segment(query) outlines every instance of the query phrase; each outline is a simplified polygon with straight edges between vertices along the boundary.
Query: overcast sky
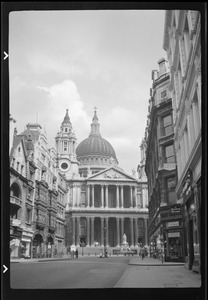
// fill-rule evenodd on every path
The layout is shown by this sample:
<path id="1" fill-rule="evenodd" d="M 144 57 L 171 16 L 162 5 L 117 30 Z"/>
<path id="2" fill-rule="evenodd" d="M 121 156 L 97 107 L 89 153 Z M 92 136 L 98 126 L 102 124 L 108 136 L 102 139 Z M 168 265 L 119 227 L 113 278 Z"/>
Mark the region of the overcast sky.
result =
<path id="1" fill-rule="evenodd" d="M 151 71 L 158 68 L 157 60 L 167 55 L 162 48 L 163 44 L 165 10 L 91 10 L 69 11 L 29 11 L 11 12 L 9 16 L 9 73 L 10 95 L 10 113 L 16 121 L 18 133 L 23 131 L 27 123 L 33 123 L 37 121 L 47 132 L 49 147 L 55 146 L 55 137 L 68 108 L 70 117 L 77 139 L 77 144 L 89 136 L 92 119 L 94 112 L 94 106 L 98 107 L 97 114 L 99 119 L 101 136 L 110 142 L 115 150 L 121 168 L 130 175 L 140 162 L 140 145 L 143 138 L 147 119 L 148 101 L 150 97 L 150 89 L 152 84 Z"/>

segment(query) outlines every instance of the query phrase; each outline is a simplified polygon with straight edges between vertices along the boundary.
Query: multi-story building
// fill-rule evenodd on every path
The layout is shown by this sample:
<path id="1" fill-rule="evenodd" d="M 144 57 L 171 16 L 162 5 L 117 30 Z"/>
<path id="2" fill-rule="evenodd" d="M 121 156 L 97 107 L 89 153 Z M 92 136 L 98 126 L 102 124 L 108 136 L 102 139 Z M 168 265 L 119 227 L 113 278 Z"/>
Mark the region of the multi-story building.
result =
<path id="1" fill-rule="evenodd" d="M 140 184 L 138 189 L 139 203 L 140 207 L 143 208 L 148 208 L 149 204 L 148 199 L 148 190 L 147 177 L 145 171 L 146 153 L 146 143 L 145 139 L 143 139 L 140 146 L 140 156 L 141 158 L 140 163 L 137 168 L 138 178 L 138 180 Z M 149 239 L 146 244 L 149 245 Z M 148 222 L 147 220 L 147 224 L 148 226 Z"/>
<path id="2" fill-rule="evenodd" d="M 34 189 L 34 176 L 36 167 L 34 163 L 32 158 L 34 153 L 33 146 L 29 137 L 25 140 L 22 136 L 18 136 L 15 128 L 14 133 L 13 142 L 11 146 L 10 159 L 10 253 L 11 257 L 18 257 L 25 256 L 30 257 L 31 253 L 32 238 L 34 233 L 32 226 L 32 221 Z"/>
<path id="3" fill-rule="evenodd" d="M 175 134 L 174 138 L 177 161 L 177 168 L 178 182 L 176 186 L 176 192 L 178 197 L 184 205 L 185 217 L 185 230 L 187 243 L 186 248 L 186 265 L 191 269 L 200 272 L 201 234 L 201 165 L 202 155 L 201 132 L 201 86 L 202 82 L 201 75 L 201 19 L 200 12 L 196 10 L 172 10 L 166 11 L 165 20 L 165 26 L 163 48 L 167 53 L 170 69 L 170 88 L 172 93 L 174 124 L 174 128 Z"/>
<path id="4" fill-rule="evenodd" d="M 151 90 L 151 96 L 148 109 L 149 113 L 145 135 L 146 149 L 146 157 L 145 170 L 148 180 L 149 212 L 149 220 L 148 233 L 150 244 L 150 250 L 152 255 L 156 256 L 162 251 L 164 251 L 165 261 L 184 261 L 183 228 L 182 208 L 180 203 L 177 203 L 175 188 L 177 184 L 177 173 L 174 146 L 173 116 L 172 111 L 172 101 L 169 89 L 170 77 L 167 63 L 165 59 L 158 60 L 159 68 L 159 72 L 156 70 L 152 71 L 152 78 L 153 82 Z"/>
<path id="5" fill-rule="evenodd" d="M 63 253 L 65 246 L 65 209 L 66 179 L 61 174 L 57 173 L 57 154 L 54 148 L 49 149 L 48 147 L 46 134 L 39 124 L 28 124 L 25 131 L 18 135 L 16 130 L 13 145 L 11 152 L 11 164 L 10 168 L 11 178 L 10 184 L 11 196 L 11 217 L 16 219 L 13 223 L 18 221 L 18 227 L 15 227 L 16 232 L 19 228 L 19 244 L 16 240 L 16 250 L 11 253 L 11 257 L 19 257 L 24 254 L 31 257 L 49 257 L 56 253 Z M 17 199 L 19 199 L 19 205 L 17 208 Z M 21 253 L 21 247 L 25 252 Z M 14 237 L 11 243 L 14 244 Z"/>

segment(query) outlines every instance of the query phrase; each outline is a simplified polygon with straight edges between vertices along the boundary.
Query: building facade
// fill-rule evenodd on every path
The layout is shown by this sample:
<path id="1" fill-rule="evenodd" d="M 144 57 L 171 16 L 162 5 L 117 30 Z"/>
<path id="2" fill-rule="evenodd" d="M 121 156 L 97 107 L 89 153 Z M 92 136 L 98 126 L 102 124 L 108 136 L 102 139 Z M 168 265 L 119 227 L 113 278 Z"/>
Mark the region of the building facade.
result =
<path id="1" fill-rule="evenodd" d="M 200 272 L 201 240 L 201 165 L 202 155 L 201 132 L 201 103 L 202 99 L 201 90 L 202 81 L 201 76 L 201 19 L 199 11 L 183 10 L 166 11 L 165 20 L 165 26 L 163 48 L 167 53 L 170 69 L 170 89 L 172 94 L 173 106 L 174 137 L 177 163 L 177 170 L 178 182 L 176 186 L 176 190 L 177 196 L 183 204 L 185 219 L 186 246 L 185 250 L 186 262 L 187 267 L 195 271 Z"/>
<path id="2" fill-rule="evenodd" d="M 181 205 L 177 200 L 175 189 L 177 184 L 177 170 L 174 146 L 173 113 L 172 112 L 172 98 L 169 90 L 170 78 L 167 61 L 163 59 L 158 60 L 159 70 L 152 71 L 152 77 L 153 83 L 150 91 L 151 97 L 149 101 L 149 113 L 145 135 L 146 149 L 146 157 L 145 170 L 148 180 L 149 210 L 149 219 L 148 234 L 149 238 L 151 255 L 156 257 L 164 251 L 165 261 L 184 261 L 185 254 L 184 253 L 183 218 L 183 213 Z"/>
<path id="3" fill-rule="evenodd" d="M 135 176 L 128 175 L 119 167 L 115 152 L 111 144 L 100 135 L 100 126 L 96 111 L 95 110 L 91 126 L 91 131 L 88 137 L 77 146 L 76 151 L 79 175 L 75 174 L 73 178 L 69 181 L 69 194 L 66 206 L 67 207 L 66 216 L 68 226 L 65 231 L 70 234 L 67 239 L 69 246 L 73 244 L 77 246 L 81 245 L 85 245 L 85 251 L 92 252 L 100 251 L 100 248 L 106 247 L 111 254 L 122 246 L 122 238 L 125 232 L 130 247 L 138 251 L 139 243 L 147 244 L 147 229 L 148 209 L 142 206 L 140 194 L 140 185 Z"/>

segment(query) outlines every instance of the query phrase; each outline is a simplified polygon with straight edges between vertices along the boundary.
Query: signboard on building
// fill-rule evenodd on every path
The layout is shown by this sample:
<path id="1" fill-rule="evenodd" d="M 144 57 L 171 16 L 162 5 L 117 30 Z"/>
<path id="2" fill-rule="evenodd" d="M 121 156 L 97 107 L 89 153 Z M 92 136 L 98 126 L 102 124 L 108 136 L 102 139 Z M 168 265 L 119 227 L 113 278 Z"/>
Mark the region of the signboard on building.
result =
<path id="1" fill-rule="evenodd" d="M 180 232 L 169 232 L 168 235 L 168 237 L 172 238 L 173 237 L 180 237 Z"/>
<path id="2" fill-rule="evenodd" d="M 179 207 L 175 207 L 170 209 L 170 214 L 180 214 L 181 212 L 181 208 Z"/>
<path id="3" fill-rule="evenodd" d="M 176 164 L 174 163 L 164 163 L 163 166 L 164 169 L 167 170 L 174 170 L 176 168 Z"/>
<path id="4" fill-rule="evenodd" d="M 173 227 L 179 226 L 179 221 L 173 221 L 171 222 L 167 222 L 167 226 L 168 228 Z"/>

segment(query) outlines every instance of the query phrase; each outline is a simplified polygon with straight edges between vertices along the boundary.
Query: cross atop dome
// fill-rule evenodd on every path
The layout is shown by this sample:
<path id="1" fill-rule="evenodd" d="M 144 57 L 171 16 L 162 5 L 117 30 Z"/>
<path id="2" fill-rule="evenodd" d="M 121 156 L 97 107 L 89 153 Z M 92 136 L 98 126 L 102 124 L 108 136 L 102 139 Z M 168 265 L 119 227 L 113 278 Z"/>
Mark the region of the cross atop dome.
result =
<path id="1" fill-rule="evenodd" d="M 97 111 L 97 107 L 95 105 L 94 110 L 94 115 L 92 121 L 98 123 Z"/>
<path id="2" fill-rule="evenodd" d="M 100 135 L 100 131 L 99 130 L 100 124 L 98 122 L 97 112 L 97 108 L 95 105 L 94 110 L 94 115 L 92 121 L 91 127 L 91 131 L 90 135 L 94 134 L 99 135 Z"/>

